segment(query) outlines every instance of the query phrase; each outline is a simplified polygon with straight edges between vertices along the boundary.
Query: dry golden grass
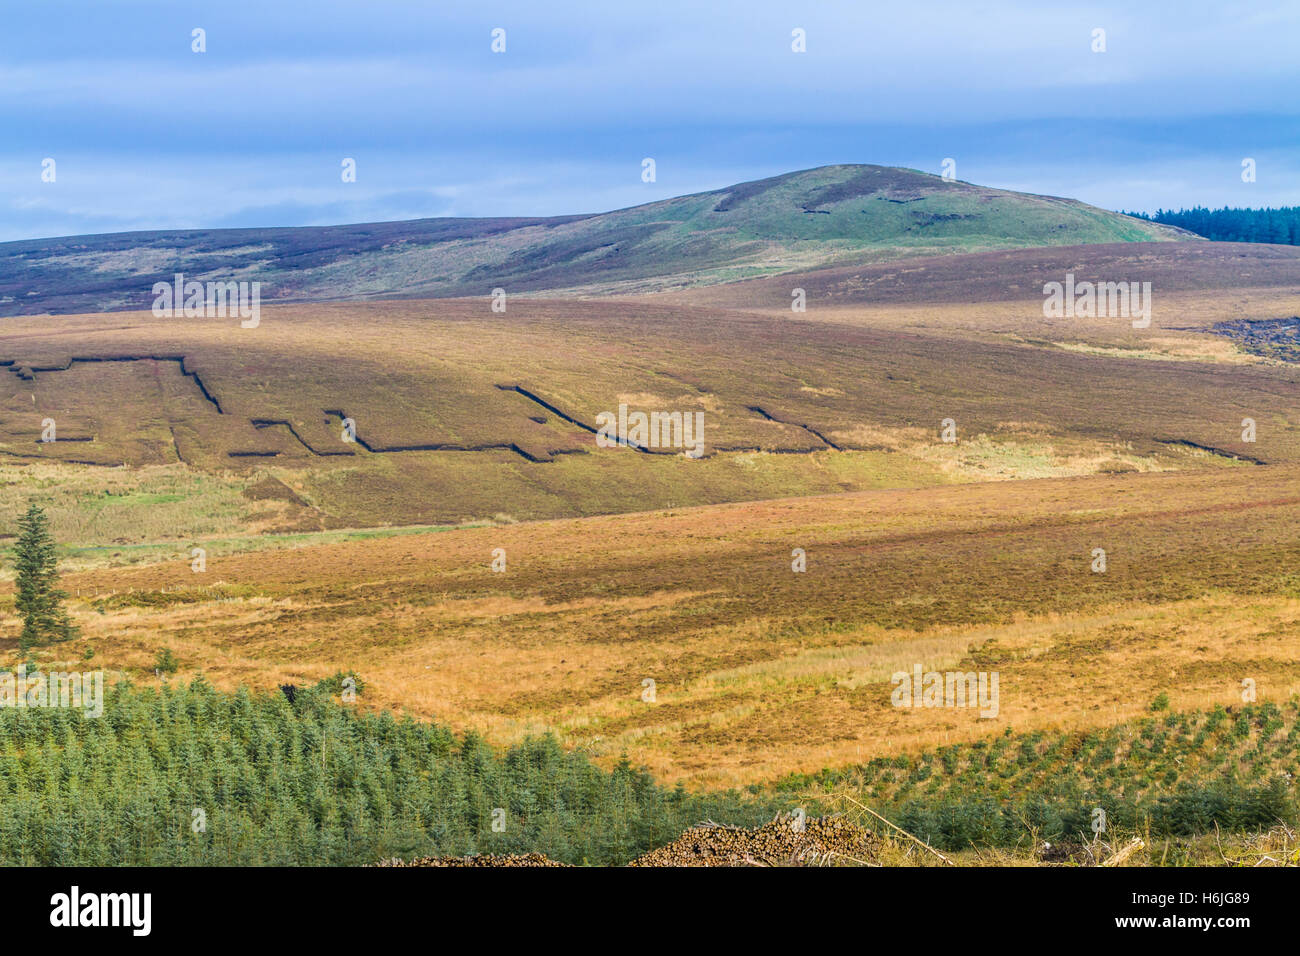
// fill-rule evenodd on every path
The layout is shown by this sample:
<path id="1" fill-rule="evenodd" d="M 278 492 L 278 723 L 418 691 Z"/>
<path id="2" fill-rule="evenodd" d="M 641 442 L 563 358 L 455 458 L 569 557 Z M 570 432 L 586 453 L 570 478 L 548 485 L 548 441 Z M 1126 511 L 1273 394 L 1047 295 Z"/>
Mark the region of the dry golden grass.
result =
<path id="1" fill-rule="evenodd" d="M 82 573 L 65 582 L 83 596 L 74 608 L 99 665 L 147 673 L 161 647 L 170 647 L 188 673 L 201 670 L 220 686 L 304 683 L 353 668 L 367 681 L 366 703 L 408 710 L 506 742 L 545 728 L 612 761 L 623 751 L 665 778 L 707 787 L 737 784 L 1015 729 L 1097 726 L 1136 716 L 1163 692 L 1177 709 L 1233 701 L 1243 677 L 1255 679 L 1262 699 L 1284 698 L 1300 688 L 1300 604 L 1296 574 L 1300 485 L 1294 468 L 1271 467 L 986 484 L 800 499 L 481 528 L 223 557 L 198 576 L 183 563 Z M 996 670 L 1000 675 L 1000 714 L 984 721 L 973 710 L 892 708 L 889 675 L 918 663 L 927 669 Z M 1088 570 L 1092 547 L 1106 546 L 1111 566 L 1104 576 Z M 790 571 L 794 547 L 807 550 L 808 572 Z M 494 548 L 506 549 L 506 573 L 488 569 Z M 655 680 L 655 702 L 641 699 L 645 679 Z"/>

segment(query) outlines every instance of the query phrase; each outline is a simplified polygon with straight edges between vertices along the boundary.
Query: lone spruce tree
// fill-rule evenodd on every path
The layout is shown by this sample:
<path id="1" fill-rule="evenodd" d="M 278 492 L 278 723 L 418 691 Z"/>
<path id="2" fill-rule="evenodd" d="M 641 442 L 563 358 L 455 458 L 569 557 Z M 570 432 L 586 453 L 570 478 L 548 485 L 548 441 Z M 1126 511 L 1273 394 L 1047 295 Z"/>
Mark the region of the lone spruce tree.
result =
<path id="1" fill-rule="evenodd" d="M 77 632 L 62 603 L 67 594 L 57 588 L 57 561 L 54 541 L 48 527 L 48 518 L 43 510 L 33 502 L 25 515 L 18 520 L 20 535 L 15 545 L 16 589 L 15 607 L 25 623 L 18 643 L 24 653 L 34 646 L 72 639 Z"/>

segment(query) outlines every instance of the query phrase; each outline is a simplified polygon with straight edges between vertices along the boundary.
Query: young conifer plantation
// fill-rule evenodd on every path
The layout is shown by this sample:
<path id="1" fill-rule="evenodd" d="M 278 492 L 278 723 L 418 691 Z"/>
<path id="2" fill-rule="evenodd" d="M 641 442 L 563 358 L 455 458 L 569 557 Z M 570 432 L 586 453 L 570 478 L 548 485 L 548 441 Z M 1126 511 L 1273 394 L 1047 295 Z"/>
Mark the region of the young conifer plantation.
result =
<path id="1" fill-rule="evenodd" d="M 331 698 L 327 687 L 298 690 L 292 703 L 283 693 L 220 692 L 200 679 L 143 690 L 122 681 L 108 690 L 101 718 L 70 708 L 4 709 L 0 721 L 0 865 L 359 865 L 396 857 L 539 851 L 568 864 L 618 864 L 667 841 L 701 818 L 748 824 L 772 815 L 770 808 L 730 795 L 697 798 L 659 786 L 625 761 L 605 772 L 580 753 L 563 751 L 552 737 L 533 739 L 500 753 L 472 734 L 460 737 L 440 726 L 381 714 L 359 713 Z"/>

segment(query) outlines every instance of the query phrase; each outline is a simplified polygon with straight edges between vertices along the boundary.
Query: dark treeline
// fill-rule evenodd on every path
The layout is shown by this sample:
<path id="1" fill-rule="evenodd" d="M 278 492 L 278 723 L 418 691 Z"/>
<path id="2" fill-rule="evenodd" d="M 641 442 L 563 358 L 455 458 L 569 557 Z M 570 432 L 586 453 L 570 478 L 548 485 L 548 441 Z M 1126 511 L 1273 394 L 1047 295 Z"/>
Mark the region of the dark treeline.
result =
<path id="1" fill-rule="evenodd" d="M 1211 240 L 1300 245 L 1300 207 L 1263 208 L 1259 209 L 1225 207 L 1215 210 L 1199 206 L 1191 209 L 1169 210 L 1158 210 L 1154 215 L 1134 212 L 1125 214 L 1142 219 L 1185 229 Z"/>

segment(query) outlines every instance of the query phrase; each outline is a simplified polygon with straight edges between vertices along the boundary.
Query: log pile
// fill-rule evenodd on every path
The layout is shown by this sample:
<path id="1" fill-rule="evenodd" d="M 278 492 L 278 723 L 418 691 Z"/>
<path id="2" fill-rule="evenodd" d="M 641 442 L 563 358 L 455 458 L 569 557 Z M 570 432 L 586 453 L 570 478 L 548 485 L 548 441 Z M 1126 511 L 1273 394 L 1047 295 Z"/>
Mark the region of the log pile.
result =
<path id="1" fill-rule="evenodd" d="M 879 840 L 870 832 L 842 817 L 796 818 L 782 816 L 762 826 L 747 829 L 707 823 L 691 828 L 670 844 L 647 853 L 632 861 L 631 866 L 783 866 L 860 865 L 875 862 Z"/>
<path id="2" fill-rule="evenodd" d="M 388 867 L 561 867 L 567 865 L 553 860 L 541 853 L 527 853 L 525 854 L 486 854 L 458 857 L 427 857 L 409 860 L 393 859 L 380 862 L 375 866 Z"/>

